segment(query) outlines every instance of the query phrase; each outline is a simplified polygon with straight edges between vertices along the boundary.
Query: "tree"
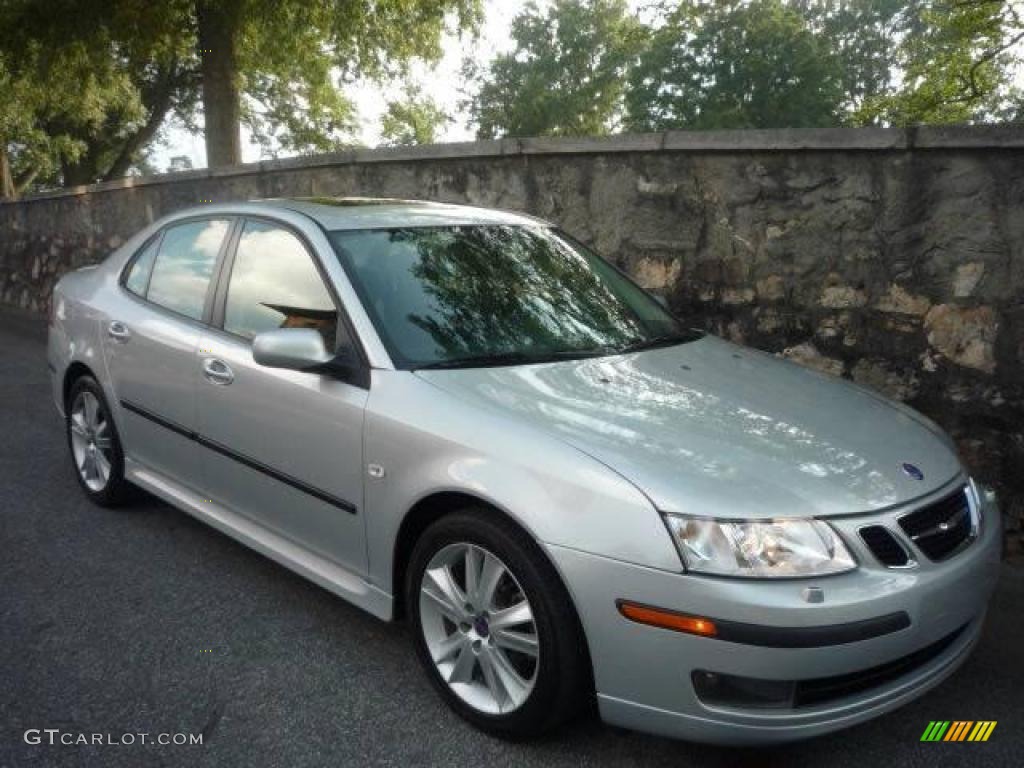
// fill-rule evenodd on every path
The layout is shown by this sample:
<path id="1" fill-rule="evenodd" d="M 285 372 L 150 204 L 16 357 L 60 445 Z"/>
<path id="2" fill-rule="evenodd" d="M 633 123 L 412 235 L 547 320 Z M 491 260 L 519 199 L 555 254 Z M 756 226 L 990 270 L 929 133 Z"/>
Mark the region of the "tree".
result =
<path id="1" fill-rule="evenodd" d="M 340 88 L 357 77 L 390 78 L 403 73 L 413 58 L 438 59 L 442 32 L 450 26 L 463 30 L 475 27 L 480 17 L 480 0 L 280 0 L 168 0 L 158 3 L 135 0 L 0 0 L 0 52 L 16 77 L 23 71 L 30 48 L 54 52 L 75 45 L 104 53 L 113 68 L 131 80 L 142 109 L 129 115 L 112 103 L 101 126 L 75 134 L 86 148 L 62 172 L 64 184 L 122 175 L 172 116 L 194 127 L 201 99 L 206 127 L 208 166 L 240 162 L 239 123 L 244 123 L 267 149 L 322 151 L 345 145 L 355 124 L 353 107 Z M 50 61 L 42 78 L 62 75 Z"/>
<path id="2" fill-rule="evenodd" d="M 207 161 L 209 167 L 241 163 L 241 144 L 240 127 L 241 109 L 239 59 L 239 40 L 244 18 L 241 0 L 198 0 L 195 9 L 195 19 L 201 65 L 202 95 Z"/>
<path id="3" fill-rule="evenodd" d="M 452 120 L 432 99 L 423 96 L 418 88 L 408 85 L 403 92 L 403 99 L 389 102 L 382 118 L 381 135 L 384 144 L 395 146 L 430 144 L 436 142 L 438 131 Z"/>
<path id="4" fill-rule="evenodd" d="M 890 66 L 901 75 L 901 85 L 866 100 L 856 116 L 858 123 L 880 123 L 896 125 L 959 123 L 977 120 L 1000 119 L 1013 110 L 1013 102 L 1020 97 L 1012 82 L 1013 71 L 1020 62 L 1019 45 L 1024 39 L 1024 20 L 1018 3 L 1008 0 L 917 0 L 904 16 L 901 38 L 890 54 Z"/>
<path id="5" fill-rule="evenodd" d="M 435 60 L 441 56 L 440 39 L 452 15 L 458 30 L 473 28 L 481 16 L 480 0 L 377 0 L 374 4 L 358 0 L 198 0 L 196 18 L 204 85 L 203 103 L 209 165 L 240 162 L 238 127 L 240 119 L 250 125 L 257 137 L 275 137 L 283 147 L 294 150 L 329 149 L 344 143 L 345 133 L 354 123 L 354 110 L 333 82 L 335 69 L 341 78 L 394 76 L 403 73 L 411 58 Z"/>
<path id="6" fill-rule="evenodd" d="M 629 127 L 641 130 L 735 128 L 810 127 L 835 125 L 839 122 L 843 98 L 841 64 L 822 37 L 814 33 L 801 11 L 778 0 L 689 0 L 678 5 L 654 33 L 631 76 L 627 105 Z"/>
<path id="7" fill-rule="evenodd" d="M 478 89 L 467 103 L 472 123 L 476 123 L 479 137 L 551 135 L 603 135 L 617 128 L 622 112 L 627 72 L 643 43 L 645 31 L 624 0 L 559 0 L 545 14 L 532 1 L 511 23 L 515 51 L 497 56 L 482 69 L 469 61 L 464 68 L 466 78 Z"/>
<path id="8" fill-rule="evenodd" d="M 76 51 L 91 62 L 92 72 L 121 84 L 124 93 L 95 94 L 86 103 L 89 120 L 80 120 L 81 110 L 69 108 L 34 122 L 35 128 L 48 136 L 68 136 L 79 150 L 63 156 L 54 182 L 72 185 L 121 176 L 143 159 L 146 147 L 157 137 L 161 128 L 172 114 L 191 127 L 200 92 L 195 40 L 188 28 L 176 24 L 186 0 L 148 4 L 138 0 L 54 0 L 44 3 L 37 0 L 0 0 L 0 53 L 15 76 L 33 78 L 40 82 L 87 81 L 91 72 L 69 69 L 69 52 Z"/>
<path id="9" fill-rule="evenodd" d="M 792 6 L 804 16 L 810 29 L 818 36 L 823 38 L 828 49 L 838 60 L 843 99 L 841 121 L 859 123 L 865 120 L 857 115 L 866 103 L 895 89 L 900 74 L 893 64 L 893 52 L 904 35 L 920 4 L 919 0 L 793 0 Z"/>
<path id="10" fill-rule="evenodd" d="M 842 125 L 905 125 L 1006 119 L 1013 115 L 1017 97 L 1011 83 L 1024 33 L 1019 3 L 1003 0 L 788 0 L 690 0 L 672 4 L 633 76 L 629 101 L 631 125 L 646 128 L 787 127 Z"/>
<path id="11" fill-rule="evenodd" d="M 0 164 L 0 197 L 15 199 L 38 178 L 50 175 L 63 165 L 76 162 L 88 148 L 80 137 L 98 132 L 112 110 L 130 118 L 140 114 L 141 106 L 130 81 L 109 64 L 109 59 L 78 44 L 51 53 L 33 49 L 25 52 L 20 69 L 16 72 L 0 56 Z"/>

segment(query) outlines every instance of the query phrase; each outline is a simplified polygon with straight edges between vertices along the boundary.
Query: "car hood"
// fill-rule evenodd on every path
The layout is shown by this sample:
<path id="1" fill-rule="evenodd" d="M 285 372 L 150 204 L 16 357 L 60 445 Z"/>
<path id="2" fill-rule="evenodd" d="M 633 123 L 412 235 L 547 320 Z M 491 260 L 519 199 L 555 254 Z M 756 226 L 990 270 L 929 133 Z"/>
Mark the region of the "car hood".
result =
<path id="1" fill-rule="evenodd" d="M 926 418 L 851 384 L 770 356 L 708 336 L 688 344 L 616 356 L 520 366 L 451 370 L 420 370 L 417 375 L 463 400 L 533 424 L 590 455 L 631 481 L 661 510 L 724 517 L 821 516 L 871 511 L 904 503 L 944 485 L 960 472 L 960 464 L 949 440 Z M 902 465 L 918 467 L 924 479 L 913 478 Z"/>

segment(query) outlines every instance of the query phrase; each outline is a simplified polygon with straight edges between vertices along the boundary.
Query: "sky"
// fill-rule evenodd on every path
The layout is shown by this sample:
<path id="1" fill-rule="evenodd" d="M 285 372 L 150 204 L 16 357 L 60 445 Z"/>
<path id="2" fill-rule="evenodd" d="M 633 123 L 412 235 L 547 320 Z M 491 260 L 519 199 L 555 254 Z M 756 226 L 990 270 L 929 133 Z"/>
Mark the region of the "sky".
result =
<path id="1" fill-rule="evenodd" d="M 467 123 L 467 116 L 458 106 L 463 97 L 461 71 L 463 60 L 468 56 L 485 63 L 498 53 L 510 51 L 514 47 L 510 36 L 511 20 L 527 5 L 527 0 L 485 0 L 485 18 L 477 40 L 464 36 L 446 35 L 443 41 L 444 55 L 434 68 L 421 63 L 414 64 L 411 79 L 422 87 L 422 92 L 436 101 L 455 120 L 441 131 L 440 141 L 445 142 L 467 141 L 475 138 L 475 132 Z M 360 143 L 371 147 L 379 144 L 380 119 L 387 101 L 399 97 L 402 86 L 400 82 L 383 88 L 375 83 L 360 83 L 347 88 L 346 93 L 355 103 L 363 128 L 356 138 Z M 171 125 L 166 132 L 165 145 L 156 147 L 153 156 L 153 164 L 161 172 L 166 170 L 173 156 L 187 155 L 195 168 L 206 167 L 204 142 L 202 134 L 191 135 L 180 126 Z M 243 126 L 243 163 L 261 160 L 261 147 L 250 142 Z M 546 2 L 538 2 L 542 8 Z"/>

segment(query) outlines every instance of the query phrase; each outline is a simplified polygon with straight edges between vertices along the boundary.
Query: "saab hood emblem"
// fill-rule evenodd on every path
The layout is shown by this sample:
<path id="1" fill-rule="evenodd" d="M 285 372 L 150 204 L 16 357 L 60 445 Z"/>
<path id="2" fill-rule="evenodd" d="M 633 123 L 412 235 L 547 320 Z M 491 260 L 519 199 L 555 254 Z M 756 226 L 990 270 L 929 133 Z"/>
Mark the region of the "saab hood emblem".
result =
<path id="1" fill-rule="evenodd" d="M 921 481 L 924 479 L 924 473 L 916 466 L 909 463 L 902 463 L 901 468 L 906 475 L 916 480 Z"/>

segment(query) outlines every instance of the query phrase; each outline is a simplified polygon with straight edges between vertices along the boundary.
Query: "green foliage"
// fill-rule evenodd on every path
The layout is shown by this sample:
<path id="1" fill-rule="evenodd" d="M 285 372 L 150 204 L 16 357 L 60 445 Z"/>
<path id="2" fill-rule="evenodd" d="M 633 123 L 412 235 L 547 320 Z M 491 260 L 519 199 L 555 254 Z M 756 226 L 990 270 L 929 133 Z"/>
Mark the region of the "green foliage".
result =
<path id="1" fill-rule="evenodd" d="M 482 17 L 480 0 L 381 0 L 372 4 L 355 0 L 295 0 L 291 2 L 248 0 L 243 5 L 239 69 L 243 95 L 243 120 L 269 153 L 274 147 L 293 152 L 329 151 L 350 145 L 358 125 L 353 104 L 344 95 L 344 84 L 358 78 L 389 79 L 405 75 L 412 60 L 436 61 L 442 55 L 441 36 L 450 25 L 459 30 L 474 29 Z"/>
<path id="2" fill-rule="evenodd" d="M 532 3 L 511 22 L 515 49 L 482 65 L 467 61 L 464 69 L 473 93 L 466 105 L 480 136 L 595 135 L 620 130 L 891 125 L 1024 119 L 1024 98 L 1013 80 L 1024 44 L 1024 10 L 1018 0 L 659 0 L 555 0 L 542 6 Z M 199 7 L 216 10 L 226 20 L 231 62 L 216 104 L 239 104 L 224 123 L 231 127 L 237 115 L 268 154 L 327 151 L 350 145 L 359 122 L 344 87 L 360 77 L 384 81 L 405 76 L 413 59 L 438 60 L 445 30 L 474 30 L 482 19 L 481 0 L 53 0 L 0 0 L 0 165 L 5 195 L 35 182 L 76 184 L 138 171 L 169 120 L 198 132 L 204 63 L 222 52 L 199 50 Z M 409 91 L 386 109 L 381 130 L 385 141 L 395 144 L 431 142 L 447 118 L 423 93 Z"/>
<path id="3" fill-rule="evenodd" d="M 957 123 L 998 118 L 1005 115 L 1015 96 L 1011 81 L 1013 69 L 1020 60 L 1013 47 L 1024 40 L 1024 25 L 1017 4 L 1008 0 L 917 0 L 905 14 L 901 40 L 890 53 L 890 65 L 901 72 L 902 82 L 898 87 L 868 98 L 854 116 L 857 123 L 883 123 L 896 125 Z"/>
<path id="4" fill-rule="evenodd" d="M 389 102 L 382 118 L 381 137 L 385 145 L 400 146 L 428 144 L 437 142 L 437 133 L 442 127 L 451 122 L 451 118 L 431 99 L 422 95 L 419 89 L 412 86 L 407 86 L 401 100 Z"/>
<path id="5" fill-rule="evenodd" d="M 111 63 L 112 57 L 102 56 L 82 45 L 73 45 L 53 52 L 44 52 L 37 47 L 22 51 L 18 69 L 10 67 L 4 57 L 0 58 L 0 149 L 10 179 L 5 178 L 2 196 L 13 197 L 38 178 L 52 176 L 62 164 L 76 161 L 87 151 L 87 143 L 82 137 L 101 133 L 111 114 L 117 114 L 125 123 L 140 118 L 142 106 L 129 78 Z"/>
<path id="6" fill-rule="evenodd" d="M 916 0 L 794 0 L 793 7 L 803 15 L 812 31 L 823 40 L 828 49 L 838 60 L 843 98 L 844 121 L 853 120 L 853 116 L 866 101 L 893 90 L 898 73 L 893 64 L 892 52 L 903 35 L 909 20 L 914 17 Z"/>
<path id="7" fill-rule="evenodd" d="M 643 130 L 674 128 L 706 129 L 725 128 L 819 127 L 837 124 L 843 99 L 841 63 L 821 36 L 815 34 L 804 15 L 779 0 L 693 0 L 679 4 L 653 36 L 651 42 L 631 76 L 631 86 L 627 100 L 630 127 Z"/>
<path id="8" fill-rule="evenodd" d="M 468 105 L 480 137 L 601 134 L 619 127 L 635 130 L 893 125 L 1019 119 L 1022 97 L 1011 81 L 1024 43 L 1021 3 L 1010 0 L 664 0 L 647 4 L 585 0 L 557 0 L 543 13 L 533 4 L 513 21 L 514 51 L 494 57 L 484 68 L 468 63 L 465 70 L 477 93 Z M 629 7 L 643 8 L 646 25 L 635 19 Z"/>
<path id="9" fill-rule="evenodd" d="M 445 357 L 454 358 L 490 352 L 510 352 L 531 347 L 539 352 L 563 349 L 590 348 L 597 344 L 623 345 L 643 335 L 643 320 L 613 291 L 594 266 L 554 238 L 511 227 L 485 226 L 467 228 L 456 235 L 445 229 L 400 231 L 389 236 L 393 244 L 406 241 L 416 249 L 418 258 L 409 268 L 429 298 L 430 312 L 408 314 L 408 320 L 429 334 Z"/>
<path id="10" fill-rule="evenodd" d="M 100 2 L 96 0 L 0 0 L 0 52 L 14 78 L 38 82 L 44 85 L 67 82 L 72 93 L 84 82 L 92 85 L 77 98 L 61 99 L 67 108 L 35 116 L 33 127 L 52 138 L 61 137 L 75 150 L 35 157 L 40 178 L 72 185 L 123 174 L 144 158 L 145 146 L 155 138 L 166 116 L 177 115 L 188 124 L 198 96 L 194 42 L 188 31 L 173 24 L 191 4 L 182 0 L 153 4 L 141 2 Z M 58 179 L 46 178 L 55 167 L 59 167 Z M 19 143 L 19 135 L 7 139 Z"/>
<path id="11" fill-rule="evenodd" d="M 17 155 L 19 164 L 37 163 L 37 173 L 60 166 L 63 183 L 79 183 L 121 175 L 143 160 L 147 146 L 159 138 L 160 129 L 172 118 L 197 131 L 200 124 L 198 110 L 202 81 L 195 0 L 0 0 L 0 60 L 3 64 L 5 94 L 15 86 L 27 90 L 65 82 L 81 85 L 94 72 L 97 83 L 66 102 L 69 108 L 59 111 L 26 99 L 17 119 L 5 117 L 11 132 L 3 137 L 8 154 Z M 469 30 L 481 21 L 481 0 L 236 0 L 208 0 L 226 11 L 235 24 L 231 31 L 237 68 L 232 77 L 241 101 L 241 119 L 267 151 L 309 152 L 329 150 L 349 143 L 356 125 L 354 107 L 344 95 L 343 86 L 357 77 L 388 78 L 403 74 L 412 59 L 436 60 L 441 55 L 440 38 L 445 29 Z M 75 64 L 84 57 L 91 63 L 85 69 Z"/>
<path id="12" fill-rule="evenodd" d="M 624 77 L 644 42 L 645 28 L 633 17 L 625 0 L 561 0 L 544 13 L 532 2 L 512 22 L 512 37 L 517 45 L 514 53 L 498 56 L 481 70 L 468 61 L 464 73 L 479 89 L 467 105 L 480 137 L 548 135 L 592 135 L 609 133 L 619 125 L 626 82 Z"/>

